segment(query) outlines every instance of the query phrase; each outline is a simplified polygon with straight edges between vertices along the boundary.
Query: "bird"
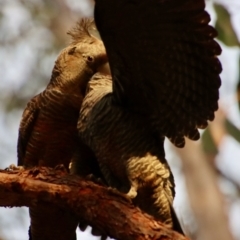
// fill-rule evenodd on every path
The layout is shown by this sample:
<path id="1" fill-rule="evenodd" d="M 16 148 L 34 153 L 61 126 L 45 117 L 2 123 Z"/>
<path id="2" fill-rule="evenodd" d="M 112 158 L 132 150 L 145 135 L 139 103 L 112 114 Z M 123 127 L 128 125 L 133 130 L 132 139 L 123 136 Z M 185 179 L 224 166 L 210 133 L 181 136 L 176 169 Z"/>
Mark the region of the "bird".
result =
<path id="1" fill-rule="evenodd" d="M 81 139 L 95 154 L 101 171 L 108 185 L 126 194 L 138 207 L 183 235 L 183 231 L 174 212 L 173 201 L 175 194 L 175 185 L 174 178 L 165 156 L 164 143 L 166 136 L 177 148 L 185 147 L 185 137 L 195 141 L 200 138 L 199 130 L 207 127 L 209 121 L 214 120 L 214 113 L 218 108 L 219 88 L 221 84 L 220 75 L 222 68 L 217 56 L 221 54 L 221 47 L 214 39 L 217 35 L 215 28 L 209 25 L 210 17 L 205 8 L 204 0 L 117 0 L 113 2 L 109 0 L 95 0 L 94 17 L 96 25 L 106 49 L 110 68 L 110 74 L 96 73 L 89 82 L 81 108 L 77 127 Z"/>
<path id="2" fill-rule="evenodd" d="M 82 19 L 68 33 L 71 37 L 72 41 L 68 46 L 61 51 L 54 65 L 50 81 L 45 90 L 34 97 L 28 102 L 21 119 L 19 131 L 17 147 L 18 159 L 18 166 L 22 166 L 25 168 L 30 168 L 37 166 L 55 167 L 62 164 L 67 169 L 69 169 L 69 164 L 73 159 L 80 158 L 86 161 L 78 160 L 79 172 L 83 176 L 90 174 L 99 172 L 98 166 L 95 162 L 94 156 L 83 143 L 78 136 L 77 125 L 79 112 L 88 82 L 101 65 L 107 63 L 107 58 L 105 48 L 102 42 L 90 33 L 95 29 L 93 20 L 89 19 Z M 43 203 L 30 207 L 31 226 L 30 229 L 30 239 L 34 240 L 39 239 L 67 239 L 71 240 L 76 239 L 76 228 L 78 224 L 78 220 L 73 214 L 69 212 L 47 203 Z M 83 153 L 84 158 L 80 157 Z"/>

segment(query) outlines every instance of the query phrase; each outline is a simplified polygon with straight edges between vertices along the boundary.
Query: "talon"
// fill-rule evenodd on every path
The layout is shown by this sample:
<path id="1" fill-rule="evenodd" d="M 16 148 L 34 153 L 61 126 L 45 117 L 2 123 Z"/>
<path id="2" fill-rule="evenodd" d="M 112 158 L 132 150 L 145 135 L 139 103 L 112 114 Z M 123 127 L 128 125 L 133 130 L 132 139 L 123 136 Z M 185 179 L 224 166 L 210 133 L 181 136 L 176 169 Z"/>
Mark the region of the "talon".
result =
<path id="1" fill-rule="evenodd" d="M 55 170 L 60 170 L 66 172 L 67 172 L 67 169 L 66 168 L 63 164 L 59 164 L 55 166 L 54 169 Z"/>

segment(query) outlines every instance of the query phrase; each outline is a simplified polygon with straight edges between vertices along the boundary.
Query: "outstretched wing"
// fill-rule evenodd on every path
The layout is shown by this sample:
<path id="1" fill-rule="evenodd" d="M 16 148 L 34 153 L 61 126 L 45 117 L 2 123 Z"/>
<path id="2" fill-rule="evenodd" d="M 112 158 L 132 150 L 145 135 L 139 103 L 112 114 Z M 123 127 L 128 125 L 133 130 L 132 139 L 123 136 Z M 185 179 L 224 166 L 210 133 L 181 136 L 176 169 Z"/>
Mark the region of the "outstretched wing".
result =
<path id="1" fill-rule="evenodd" d="M 221 52 L 220 46 L 213 40 L 217 33 L 215 29 L 208 25 L 210 18 L 205 9 L 204 0 L 96 0 L 95 11 L 95 21 L 106 48 L 112 73 L 114 98 L 117 103 L 123 105 L 133 111 L 149 116 L 153 125 L 162 134 L 168 137 L 177 147 L 183 147 L 185 142 L 184 136 L 194 140 L 199 138 L 198 128 L 206 128 L 208 120 L 214 120 L 214 112 L 218 107 L 219 89 L 221 82 L 219 75 L 222 69 L 217 57 Z"/>

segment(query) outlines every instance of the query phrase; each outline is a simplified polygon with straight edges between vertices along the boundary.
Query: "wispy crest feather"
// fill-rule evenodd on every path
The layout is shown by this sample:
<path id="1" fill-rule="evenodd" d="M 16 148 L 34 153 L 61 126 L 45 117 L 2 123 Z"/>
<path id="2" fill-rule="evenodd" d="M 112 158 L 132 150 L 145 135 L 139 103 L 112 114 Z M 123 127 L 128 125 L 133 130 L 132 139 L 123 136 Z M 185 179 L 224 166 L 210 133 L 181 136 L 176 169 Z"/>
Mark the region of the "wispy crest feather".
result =
<path id="1" fill-rule="evenodd" d="M 72 40 L 72 42 L 70 43 L 74 44 L 78 43 L 81 41 L 83 41 L 89 39 L 93 37 L 90 32 L 90 30 L 95 30 L 96 28 L 94 20 L 91 18 L 84 18 L 77 22 L 76 26 L 71 29 L 66 33 L 71 36 Z"/>

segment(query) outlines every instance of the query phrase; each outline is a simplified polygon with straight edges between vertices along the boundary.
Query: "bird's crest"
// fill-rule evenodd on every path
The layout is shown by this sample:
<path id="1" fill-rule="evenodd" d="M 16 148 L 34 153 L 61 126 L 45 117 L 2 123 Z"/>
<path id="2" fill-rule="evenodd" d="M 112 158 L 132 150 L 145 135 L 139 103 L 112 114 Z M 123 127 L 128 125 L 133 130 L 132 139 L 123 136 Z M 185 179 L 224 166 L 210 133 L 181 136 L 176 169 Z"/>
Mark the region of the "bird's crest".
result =
<path id="1" fill-rule="evenodd" d="M 75 26 L 66 33 L 71 36 L 72 40 L 71 44 L 76 44 L 82 41 L 84 41 L 90 38 L 92 38 L 92 34 L 90 33 L 91 29 L 92 31 L 96 29 L 95 24 L 93 19 L 89 18 L 83 18 L 83 19 L 77 22 L 76 26 Z"/>

